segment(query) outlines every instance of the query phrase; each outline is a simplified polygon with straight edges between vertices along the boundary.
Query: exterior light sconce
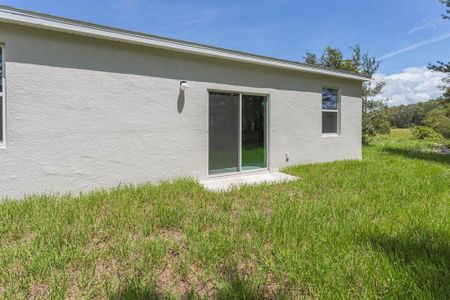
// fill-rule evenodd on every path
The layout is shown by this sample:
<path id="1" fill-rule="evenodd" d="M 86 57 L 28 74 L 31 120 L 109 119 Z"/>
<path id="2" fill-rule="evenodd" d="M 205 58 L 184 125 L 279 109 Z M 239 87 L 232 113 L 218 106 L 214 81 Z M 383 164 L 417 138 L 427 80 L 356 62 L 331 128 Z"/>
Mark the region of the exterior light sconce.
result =
<path id="1" fill-rule="evenodd" d="M 183 91 L 187 90 L 189 86 L 188 85 L 187 81 L 181 81 L 180 83 L 180 87 L 181 91 Z"/>

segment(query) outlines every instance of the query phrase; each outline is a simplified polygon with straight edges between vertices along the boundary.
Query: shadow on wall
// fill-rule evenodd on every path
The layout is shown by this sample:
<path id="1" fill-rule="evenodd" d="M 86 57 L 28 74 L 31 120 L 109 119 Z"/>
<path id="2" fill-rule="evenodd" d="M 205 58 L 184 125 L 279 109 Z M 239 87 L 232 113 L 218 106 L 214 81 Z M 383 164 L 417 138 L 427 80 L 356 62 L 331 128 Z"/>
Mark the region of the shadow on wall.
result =
<path id="1" fill-rule="evenodd" d="M 177 106 L 178 113 L 180 113 L 180 115 L 183 111 L 185 103 L 185 91 L 180 89 L 178 97 Z"/>
<path id="2" fill-rule="evenodd" d="M 6 39 L 10 37 L 13 43 L 6 41 L 7 53 L 7 61 L 30 64 L 79 69 L 173 79 L 180 79 L 196 81 L 245 86 L 259 88 L 268 88 L 298 91 L 320 92 L 321 84 L 327 83 L 322 76 L 241 63 L 202 56 L 181 53 L 160 49 L 105 40 L 12 25 L 3 24 L 0 32 L 6 32 Z M 348 80 L 336 78 L 331 81 L 337 84 L 348 85 L 343 91 L 347 96 L 360 97 L 360 85 L 354 81 L 350 86 Z"/>

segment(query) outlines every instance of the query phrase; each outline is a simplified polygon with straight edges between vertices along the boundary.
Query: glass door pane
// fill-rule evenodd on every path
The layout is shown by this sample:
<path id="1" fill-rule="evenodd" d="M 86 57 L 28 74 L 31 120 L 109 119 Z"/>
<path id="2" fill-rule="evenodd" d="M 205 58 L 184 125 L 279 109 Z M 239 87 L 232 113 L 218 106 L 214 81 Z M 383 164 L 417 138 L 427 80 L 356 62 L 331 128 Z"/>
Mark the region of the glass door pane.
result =
<path id="1" fill-rule="evenodd" d="M 266 131 L 266 102 L 267 104 L 266 97 L 262 96 L 242 95 L 242 170 L 248 170 L 262 168 L 267 168 Z"/>
<path id="2" fill-rule="evenodd" d="M 209 93 L 209 174 L 216 174 L 239 171 L 239 94 Z"/>

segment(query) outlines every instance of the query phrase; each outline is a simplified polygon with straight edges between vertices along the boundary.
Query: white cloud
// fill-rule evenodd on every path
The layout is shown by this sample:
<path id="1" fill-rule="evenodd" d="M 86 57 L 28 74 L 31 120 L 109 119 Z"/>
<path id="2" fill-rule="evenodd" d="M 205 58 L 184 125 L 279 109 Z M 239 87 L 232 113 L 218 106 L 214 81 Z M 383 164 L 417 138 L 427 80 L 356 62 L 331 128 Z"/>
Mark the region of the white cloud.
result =
<path id="1" fill-rule="evenodd" d="M 399 49 L 386 54 L 381 57 L 380 60 L 384 60 L 389 58 L 403 53 L 408 52 L 417 48 L 419 48 L 429 44 L 435 43 L 445 39 L 450 38 L 450 33 L 446 33 L 446 34 L 432 38 L 411 45 L 404 48 Z"/>
<path id="2" fill-rule="evenodd" d="M 442 95 L 442 90 L 440 87 L 442 84 L 442 80 L 445 76 L 445 74 L 428 70 L 426 67 L 411 67 L 403 70 L 399 73 L 388 75 L 380 73 L 375 74 L 374 77 L 377 80 L 384 80 L 387 84 L 382 97 L 389 99 L 388 104 L 393 105 L 408 104 L 426 101 L 430 99 L 436 98 Z"/>
<path id="3" fill-rule="evenodd" d="M 430 28 L 435 29 L 440 26 L 445 25 L 445 22 L 442 22 L 442 19 L 440 13 L 438 14 L 433 14 L 429 15 L 425 18 L 419 23 L 415 23 L 420 25 L 418 25 L 410 29 L 407 33 L 407 35 L 409 35 L 418 31 L 419 31 Z"/>
<path id="4" fill-rule="evenodd" d="M 407 35 L 409 35 L 417 31 L 419 31 L 427 28 L 431 26 L 432 25 L 426 24 L 424 25 L 420 25 L 416 27 L 414 27 L 407 32 Z"/>

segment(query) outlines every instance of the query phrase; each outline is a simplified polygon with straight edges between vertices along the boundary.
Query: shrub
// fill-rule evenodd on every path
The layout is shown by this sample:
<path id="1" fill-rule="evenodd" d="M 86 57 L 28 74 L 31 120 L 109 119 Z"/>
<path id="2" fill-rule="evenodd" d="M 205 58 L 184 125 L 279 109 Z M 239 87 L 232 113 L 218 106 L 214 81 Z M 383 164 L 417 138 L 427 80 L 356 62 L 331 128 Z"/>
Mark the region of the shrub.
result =
<path id="1" fill-rule="evenodd" d="M 413 139 L 421 140 L 425 140 L 437 142 L 442 142 L 445 140 L 443 136 L 432 128 L 427 126 L 417 126 L 412 128 L 411 128 Z"/>
<path id="2" fill-rule="evenodd" d="M 387 114 L 380 110 L 381 111 L 375 111 L 368 113 L 366 113 L 362 120 L 362 143 L 365 145 L 370 144 L 373 140 L 374 136 L 378 134 L 390 134 L 390 125 Z"/>
<path id="3" fill-rule="evenodd" d="M 423 124 L 432 128 L 446 138 L 450 138 L 450 108 L 448 109 L 435 109 L 429 112 L 425 117 L 423 121 Z"/>

